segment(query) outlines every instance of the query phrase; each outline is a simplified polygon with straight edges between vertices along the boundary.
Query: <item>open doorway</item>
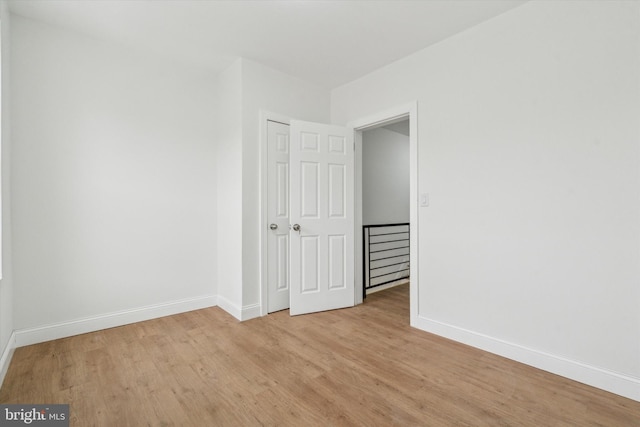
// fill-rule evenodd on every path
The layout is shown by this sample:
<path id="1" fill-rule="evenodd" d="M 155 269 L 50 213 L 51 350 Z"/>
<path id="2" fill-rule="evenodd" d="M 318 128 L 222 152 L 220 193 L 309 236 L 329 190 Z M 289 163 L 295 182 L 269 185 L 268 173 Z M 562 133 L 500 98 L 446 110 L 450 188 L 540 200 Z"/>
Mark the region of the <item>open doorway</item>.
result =
<path id="1" fill-rule="evenodd" d="M 363 250 L 362 263 L 363 285 L 363 300 L 369 294 L 400 285 L 408 284 L 410 273 L 410 175 L 409 171 L 410 119 L 406 117 L 393 122 L 376 127 L 367 129 L 362 132 L 362 204 Z"/>
<path id="2" fill-rule="evenodd" d="M 363 135 L 366 131 L 387 127 L 398 130 L 401 126 L 406 134 L 408 125 L 409 150 L 408 161 L 405 165 L 409 171 L 409 195 L 408 199 L 409 209 L 409 273 L 410 277 L 409 288 L 409 297 L 410 325 L 416 325 L 418 318 L 419 284 L 419 274 L 418 253 L 419 249 L 417 236 L 419 231 L 418 198 L 418 111 L 417 101 L 408 104 L 396 106 L 350 122 L 349 126 L 355 130 L 355 179 L 356 183 L 355 200 L 356 206 L 355 227 L 356 237 L 355 242 L 356 304 L 362 303 L 364 290 L 363 253 L 363 185 L 362 175 L 363 167 L 362 161 Z"/>

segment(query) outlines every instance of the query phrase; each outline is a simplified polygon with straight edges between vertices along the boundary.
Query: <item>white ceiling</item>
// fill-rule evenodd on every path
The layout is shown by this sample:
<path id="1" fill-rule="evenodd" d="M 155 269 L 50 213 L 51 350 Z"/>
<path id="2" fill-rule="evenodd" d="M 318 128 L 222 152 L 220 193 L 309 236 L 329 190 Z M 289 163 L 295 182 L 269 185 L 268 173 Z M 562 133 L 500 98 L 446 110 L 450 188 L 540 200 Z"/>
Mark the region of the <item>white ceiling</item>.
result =
<path id="1" fill-rule="evenodd" d="M 237 57 L 244 57 L 325 87 L 334 88 L 522 4 L 525 0 L 504 0 L 324 1 L 299 0 L 291 1 L 132 0 L 10 0 L 10 12 L 30 18 L 65 27 L 100 38 L 169 56 L 179 60 L 207 66 L 216 71 L 224 69 Z"/>

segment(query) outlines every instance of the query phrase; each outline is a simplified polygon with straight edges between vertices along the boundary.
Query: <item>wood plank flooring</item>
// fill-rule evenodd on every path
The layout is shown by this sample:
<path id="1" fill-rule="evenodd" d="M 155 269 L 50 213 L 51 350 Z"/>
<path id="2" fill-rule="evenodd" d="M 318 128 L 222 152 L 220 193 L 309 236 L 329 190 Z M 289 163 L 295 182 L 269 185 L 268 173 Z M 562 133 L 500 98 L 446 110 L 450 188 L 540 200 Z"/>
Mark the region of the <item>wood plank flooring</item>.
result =
<path id="1" fill-rule="evenodd" d="M 640 403 L 408 327 L 408 284 L 368 296 L 365 304 L 354 308 L 290 318 L 287 311 L 240 323 L 219 308 L 211 308 L 16 349 L 0 395 L 0 403 L 69 403 L 72 426 L 449 426 L 640 426 Z"/>

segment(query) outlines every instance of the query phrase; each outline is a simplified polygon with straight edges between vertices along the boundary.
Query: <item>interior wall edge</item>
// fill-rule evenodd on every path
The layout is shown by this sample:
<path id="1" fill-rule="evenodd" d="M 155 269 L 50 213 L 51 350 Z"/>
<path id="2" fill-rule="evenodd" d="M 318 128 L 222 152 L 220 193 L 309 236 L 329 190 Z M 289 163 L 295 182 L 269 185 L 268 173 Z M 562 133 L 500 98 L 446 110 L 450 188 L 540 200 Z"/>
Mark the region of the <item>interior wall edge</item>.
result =
<path id="1" fill-rule="evenodd" d="M 242 320 L 242 309 L 237 305 L 232 302 L 224 296 L 218 295 L 217 302 L 219 307 L 226 312 L 238 320 Z"/>

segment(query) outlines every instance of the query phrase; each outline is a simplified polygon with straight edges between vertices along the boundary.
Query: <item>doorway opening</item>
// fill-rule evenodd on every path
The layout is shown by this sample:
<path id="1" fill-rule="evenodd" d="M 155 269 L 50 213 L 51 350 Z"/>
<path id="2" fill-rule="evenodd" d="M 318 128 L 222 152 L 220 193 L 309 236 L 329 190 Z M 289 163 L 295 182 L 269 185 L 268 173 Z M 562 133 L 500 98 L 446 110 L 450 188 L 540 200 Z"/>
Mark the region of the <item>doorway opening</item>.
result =
<path id="1" fill-rule="evenodd" d="M 408 224 L 409 246 L 408 250 L 409 288 L 409 299 L 410 325 L 417 325 L 418 317 L 419 287 L 418 240 L 419 225 L 418 206 L 418 136 L 417 101 L 408 104 L 397 106 L 363 118 L 350 122 L 349 126 L 355 129 L 355 147 L 356 151 L 355 172 L 356 189 L 355 193 L 356 211 L 355 224 L 356 237 L 355 241 L 356 249 L 355 255 L 356 269 L 356 305 L 364 301 L 366 274 L 364 251 L 365 242 L 363 229 L 369 213 L 364 214 L 363 205 L 363 148 L 365 133 L 372 130 L 383 128 L 397 132 L 401 130 L 408 135 L 408 156 L 403 166 L 408 169 Z M 406 256 L 402 259 L 401 264 L 406 265 Z M 398 278 L 397 271 L 389 276 Z M 406 213 L 406 207 L 402 210 Z"/>
<path id="2" fill-rule="evenodd" d="M 397 121 L 364 130 L 362 134 L 362 168 L 361 172 L 362 186 L 363 258 L 362 266 L 363 282 L 363 299 L 371 293 L 408 283 L 410 275 L 410 204 L 409 187 L 410 183 L 409 164 L 410 119 L 406 117 Z"/>

